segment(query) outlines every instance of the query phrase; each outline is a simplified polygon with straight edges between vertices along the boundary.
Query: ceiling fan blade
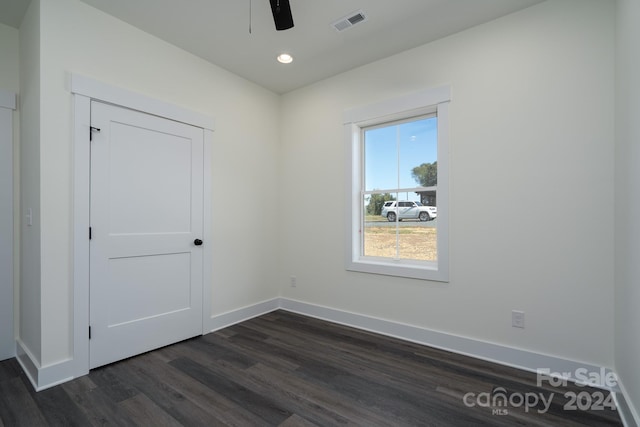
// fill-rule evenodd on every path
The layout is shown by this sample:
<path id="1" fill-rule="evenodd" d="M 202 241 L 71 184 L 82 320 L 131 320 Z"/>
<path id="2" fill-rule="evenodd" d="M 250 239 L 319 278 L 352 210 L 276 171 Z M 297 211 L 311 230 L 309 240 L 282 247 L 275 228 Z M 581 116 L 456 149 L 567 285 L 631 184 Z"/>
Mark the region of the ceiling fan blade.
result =
<path id="1" fill-rule="evenodd" d="M 294 26 L 289 0 L 270 0 L 271 7 L 274 20 L 276 28 L 278 31 L 290 29 Z"/>

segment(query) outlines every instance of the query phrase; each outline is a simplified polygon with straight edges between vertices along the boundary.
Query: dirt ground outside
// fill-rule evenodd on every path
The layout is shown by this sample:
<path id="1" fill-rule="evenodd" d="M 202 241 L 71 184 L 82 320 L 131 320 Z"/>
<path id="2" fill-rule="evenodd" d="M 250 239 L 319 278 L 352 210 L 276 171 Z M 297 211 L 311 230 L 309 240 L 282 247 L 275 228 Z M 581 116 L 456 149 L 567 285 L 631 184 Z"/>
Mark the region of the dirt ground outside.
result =
<path id="1" fill-rule="evenodd" d="M 398 242 L 399 252 L 399 258 L 404 259 L 437 261 L 437 247 L 436 243 L 437 229 L 433 227 L 414 226 L 398 228 L 398 237 L 396 237 L 396 227 L 370 225 L 365 227 L 364 240 L 364 256 L 370 256 L 389 257 L 396 258 L 396 242 Z"/>

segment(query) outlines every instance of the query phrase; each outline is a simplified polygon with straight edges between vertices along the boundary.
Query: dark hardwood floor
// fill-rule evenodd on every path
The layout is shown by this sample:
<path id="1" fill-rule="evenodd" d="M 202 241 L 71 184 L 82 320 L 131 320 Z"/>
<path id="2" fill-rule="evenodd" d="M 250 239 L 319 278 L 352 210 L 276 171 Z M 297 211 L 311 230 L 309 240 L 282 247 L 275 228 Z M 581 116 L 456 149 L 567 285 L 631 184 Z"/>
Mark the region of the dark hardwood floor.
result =
<path id="1" fill-rule="evenodd" d="M 222 330 L 94 370 L 86 376 L 36 394 L 15 360 L 0 362 L 0 426 L 96 426 L 100 425 L 191 426 L 328 426 L 343 425 L 376 426 L 468 426 L 474 425 L 599 426 L 622 425 L 616 410 L 565 410 L 565 393 L 587 393 L 593 397 L 602 391 L 570 385 L 566 388 L 537 388 L 534 374 L 282 311 L 277 311 Z M 506 395 L 507 406 L 484 407 L 477 405 L 498 394 Z M 554 399 L 546 411 L 543 402 L 526 409 L 521 398 L 528 398 L 532 406 L 538 396 Z"/>

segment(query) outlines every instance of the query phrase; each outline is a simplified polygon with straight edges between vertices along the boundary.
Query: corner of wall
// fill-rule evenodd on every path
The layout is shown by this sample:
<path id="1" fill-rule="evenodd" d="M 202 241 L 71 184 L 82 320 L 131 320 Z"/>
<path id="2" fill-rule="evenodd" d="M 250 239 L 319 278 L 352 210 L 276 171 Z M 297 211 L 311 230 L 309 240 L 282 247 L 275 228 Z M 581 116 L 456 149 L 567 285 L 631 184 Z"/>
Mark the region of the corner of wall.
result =
<path id="1" fill-rule="evenodd" d="M 640 161 L 640 152 L 637 144 L 640 137 L 640 124 L 636 119 L 640 112 L 640 56 L 637 46 L 640 30 L 637 23 L 640 18 L 640 4 L 634 0 L 617 0 L 616 7 L 616 130 L 615 232 L 615 321 L 614 346 L 615 368 L 620 377 L 621 391 L 618 400 L 627 425 L 640 425 L 640 370 L 638 364 L 640 357 L 640 343 L 637 336 L 640 325 L 640 314 L 637 309 L 640 304 L 640 293 L 637 284 L 640 279 L 640 269 L 636 260 L 640 254 L 640 229 L 636 219 L 640 213 L 640 172 L 637 166 Z"/>

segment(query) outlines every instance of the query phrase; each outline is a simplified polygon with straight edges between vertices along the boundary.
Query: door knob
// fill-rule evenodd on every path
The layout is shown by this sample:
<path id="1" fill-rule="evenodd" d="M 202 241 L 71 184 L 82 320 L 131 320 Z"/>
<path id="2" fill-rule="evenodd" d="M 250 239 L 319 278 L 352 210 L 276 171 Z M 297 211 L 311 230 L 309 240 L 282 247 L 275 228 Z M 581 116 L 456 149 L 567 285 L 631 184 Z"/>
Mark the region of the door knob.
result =
<path id="1" fill-rule="evenodd" d="M 199 246 L 201 246 L 203 243 L 204 242 L 200 239 L 195 239 L 194 241 L 194 245 Z"/>

